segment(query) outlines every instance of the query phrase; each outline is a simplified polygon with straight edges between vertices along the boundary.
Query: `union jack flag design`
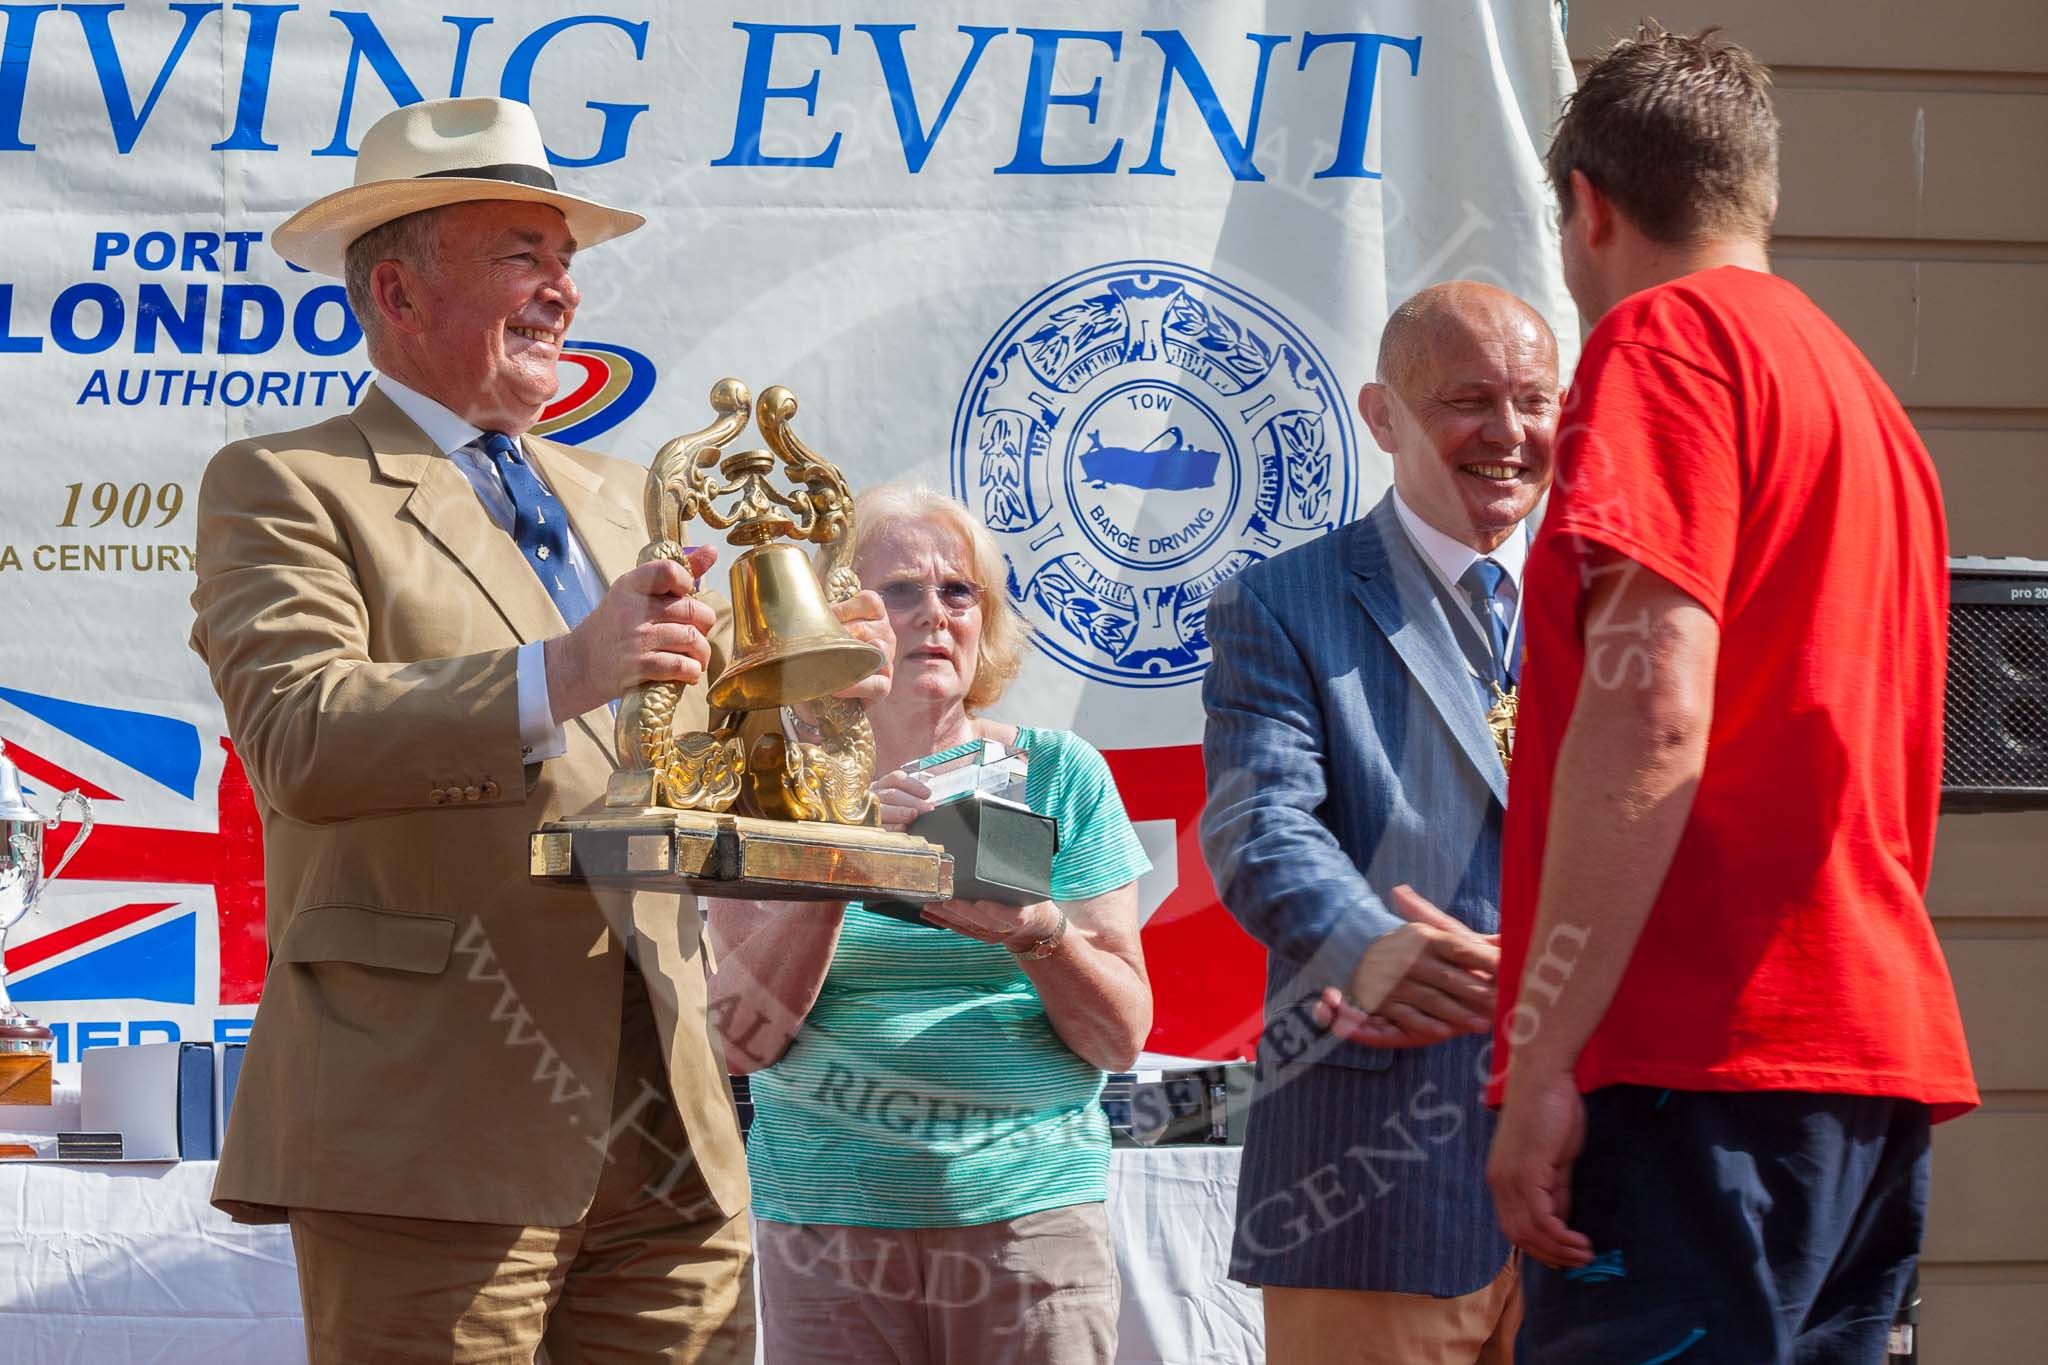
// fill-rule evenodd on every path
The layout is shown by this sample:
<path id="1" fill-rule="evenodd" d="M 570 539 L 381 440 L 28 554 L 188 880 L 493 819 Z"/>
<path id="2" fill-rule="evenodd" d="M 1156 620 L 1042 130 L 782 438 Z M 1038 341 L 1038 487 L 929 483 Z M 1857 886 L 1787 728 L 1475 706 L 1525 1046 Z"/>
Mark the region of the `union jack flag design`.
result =
<path id="1" fill-rule="evenodd" d="M 18 1006 L 50 1023 L 59 1033 L 59 1062 L 75 1061 L 78 1046 L 170 1038 L 210 1038 L 224 1015 L 246 1020 L 260 993 L 266 961 L 260 825 L 246 778 L 225 734 L 173 716 L 0 686 L 0 731 L 31 803 L 48 816 L 61 793 L 76 788 L 92 801 L 97 825 L 70 864 L 8 937 L 5 956 L 9 991 Z M 78 835 L 79 826 L 68 821 L 46 834 L 45 868 L 55 867 Z"/>
<path id="2" fill-rule="evenodd" d="M 76 857 L 9 937 L 5 955 L 13 1000 L 59 1032 L 58 1062 L 74 1062 L 79 1048 L 125 1042 L 239 1036 L 260 995 L 267 959 L 260 823 L 241 763 L 223 732 L 175 717 L 0 686 L 0 734 L 34 804 L 48 815 L 62 792 L 76 788 L 93 801 L 97 826 Z M 1262 953 L 1218 905 L 1194 833 L 1203 789 L 1199 747 L 1106 751 L 1125 801 L 1156 866 L 1139 887 L 1146 948 L 1158 1001 L 1152 1050 L 1192 1057 L 1244 1056 L 1259 1028 Z M 78 834 L 69 821 L 46 837 L 45 866 L 55 866 Z"/>

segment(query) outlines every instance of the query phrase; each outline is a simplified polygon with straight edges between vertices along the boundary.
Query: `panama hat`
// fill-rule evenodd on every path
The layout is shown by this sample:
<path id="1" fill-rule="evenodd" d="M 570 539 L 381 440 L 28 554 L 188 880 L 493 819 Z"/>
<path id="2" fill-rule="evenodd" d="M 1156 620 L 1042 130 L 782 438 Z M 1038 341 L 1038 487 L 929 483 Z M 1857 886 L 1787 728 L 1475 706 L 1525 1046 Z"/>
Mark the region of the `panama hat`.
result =
<path id="1" fill-rule="evenodd" d="M 405 215 L 435 207 L 481 200 L 509 200 L 549 204 L 562 212 L 580 248 L 628 233 L 644 224 L 644 216 L 558 191 L 537 122 L 529 105 L 501 98 L 459 98 L 428 101 L 401 108 L 377 121 L 364 136 L 352 186 L 312 202 L 278 227 L 271 236 L 274 249 L 288 262 L 314 272 L 341 278 L 349 245 L 366 232 Z"/>

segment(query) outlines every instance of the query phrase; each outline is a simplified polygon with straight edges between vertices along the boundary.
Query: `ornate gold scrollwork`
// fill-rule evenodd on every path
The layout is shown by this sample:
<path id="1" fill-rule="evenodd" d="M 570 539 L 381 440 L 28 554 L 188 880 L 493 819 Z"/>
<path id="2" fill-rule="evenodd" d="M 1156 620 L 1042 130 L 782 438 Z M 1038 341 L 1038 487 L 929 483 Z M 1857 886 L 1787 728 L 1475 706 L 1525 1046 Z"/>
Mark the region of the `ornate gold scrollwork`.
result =
<path id="1" fill-rule="evenodd" d="M 674 714 L 684 689 L 679 681 L 637 684 L 622 700 L 615 721 L 615 743 L 623 763 L 657 775 L 653 793 L 660 804 L 674 808 L 722 812 L 730 808 L 740 795 L 746 760 L 735 722 L 712 732 L 673 733 Z M 748 423 L 751 397 L 744 383 L 726 378 L 713 387 L 709 400 L 718 417 L 704 429 L 678 437 L 663 446 L 651 464 L 645 488 L 644 511 L 652 541 L 640 552 L 639 563 L 665 558 L 682 564 L 686 559 L 681 527 L 706 513 L 712 496 L 710 475 L 727 443 L 743 431 Z"/>
<path id="2" fill-rule="evenodd" d="M 780 734 L 762 735 L 747 754 L 739 731 L 744 712 L 716 717 L 713 730 L 675 734 L 672 723 L 683 689 L 680 683 L 649 683 L 632 688 L 620 706 L 614 731 L 622 761 L 652 780 L 616 782 L 617 805 L 654 803 L 671 808 L 718 812 L 734 809 L 780 819 L 878 825 L 879 807 L 870 790 L 875 755 L 872 730 L 860 703 L 828 696 L 811 702 L 820 736 L 816 743 L 786 741 Z M 639 558 L 685 561 L 682 526 L 693 519 L 727 533 L 729 542 L 752 547 L 783 537 L 826 546 L 819 573 L 829 602 L 845 601 L 860 589 L 847 560 L 855 505 L 839 470 L 812 451 L 789 427 L 798 405 L 790 390 L 779 385 L 762 392 L 755 415 L 770 451 L 723 451 L 748 423 L 749 395 L 745 384 L 726 378 L 710 392 L 716 421 L 664 445 L 650 467 L 644 500 L 651 540 Z M 779 460 L 793 487 L 786 493 L 769 480 Z"/>

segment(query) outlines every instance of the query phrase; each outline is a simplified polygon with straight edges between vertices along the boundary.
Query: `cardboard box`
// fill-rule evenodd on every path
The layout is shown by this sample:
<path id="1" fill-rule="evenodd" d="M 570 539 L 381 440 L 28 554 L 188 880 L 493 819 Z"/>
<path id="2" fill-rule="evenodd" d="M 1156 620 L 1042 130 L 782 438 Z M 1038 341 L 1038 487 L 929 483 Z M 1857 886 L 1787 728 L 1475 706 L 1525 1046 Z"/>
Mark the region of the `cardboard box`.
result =
<path id="1" fill-rule="evenodd" d="M 129 1159 L 214 1159 L 217 1154 L 214 1044 L 202 1042 L 164 1042 L 89 1049 L 82 1054 L 82 1117 L 85 1130 L 121 1133 L 124 1156 Z"/>
<path id="2" fill-rule="evenodd" d="M 913 822 L 908 831 L 939 845 L 954 858 L 954 897 L 963 900 L 988 900 L 1023 906 L 1050 898 L 1052 861 L 1059 842 L 1057 822 L 1014 801 L 981 793 L 940 806 Z M 862 908 L 925 927 L 937 928 L 922 918 L 920 906 L 898 901 L 866 902 Z"/>

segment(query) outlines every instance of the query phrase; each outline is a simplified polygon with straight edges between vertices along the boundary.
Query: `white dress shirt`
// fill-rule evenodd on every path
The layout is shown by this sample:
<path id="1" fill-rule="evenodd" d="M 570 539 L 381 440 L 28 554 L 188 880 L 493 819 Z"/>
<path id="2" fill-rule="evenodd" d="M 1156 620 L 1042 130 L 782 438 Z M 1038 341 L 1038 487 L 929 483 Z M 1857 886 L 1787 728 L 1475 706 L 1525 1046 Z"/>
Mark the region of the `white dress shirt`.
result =
<path id="1" fill-rule="evenodd" d="M 1506 574 L 1497 592 L 1509 603 L 1510 628 L 1507 636 L 1511 649 L 1520 638 L 1521 582 L 1530 540 L 1525 524 L 1520 526 L 1487 556 L 1424 521 L 1395 490 L 1393 496 L 1396 516 L 1425 561 L 1450 591 L 1449 598 L 1460 606 L 1481 640 L 1490 641 L 1493 633 L 1480 620 L 1461 581 L 1473 564 L 1490 557 Z"/>
<path id="2" fill-rule="evenodd" d="M 515 526 L 515 507 L 494 462 L 476 443 L 483 431 L 439 402 L 379 373 L 375 378 L 379 387 L 455 465 L 472 487 L 489 518 L 510 536 Z M 517 695 L 523 758 L 531 763 L 559 757 L 566 749 L 566 734 L 554 721 L 548 699 L 543 641 L 523 643 L 517 655 Z M 606 586 L 572 527 L 568 539 L 568 563 L 592 606 L 603 598 Z M 547 486 L 539 468 L 530 464 L 536 479 Z"/>

